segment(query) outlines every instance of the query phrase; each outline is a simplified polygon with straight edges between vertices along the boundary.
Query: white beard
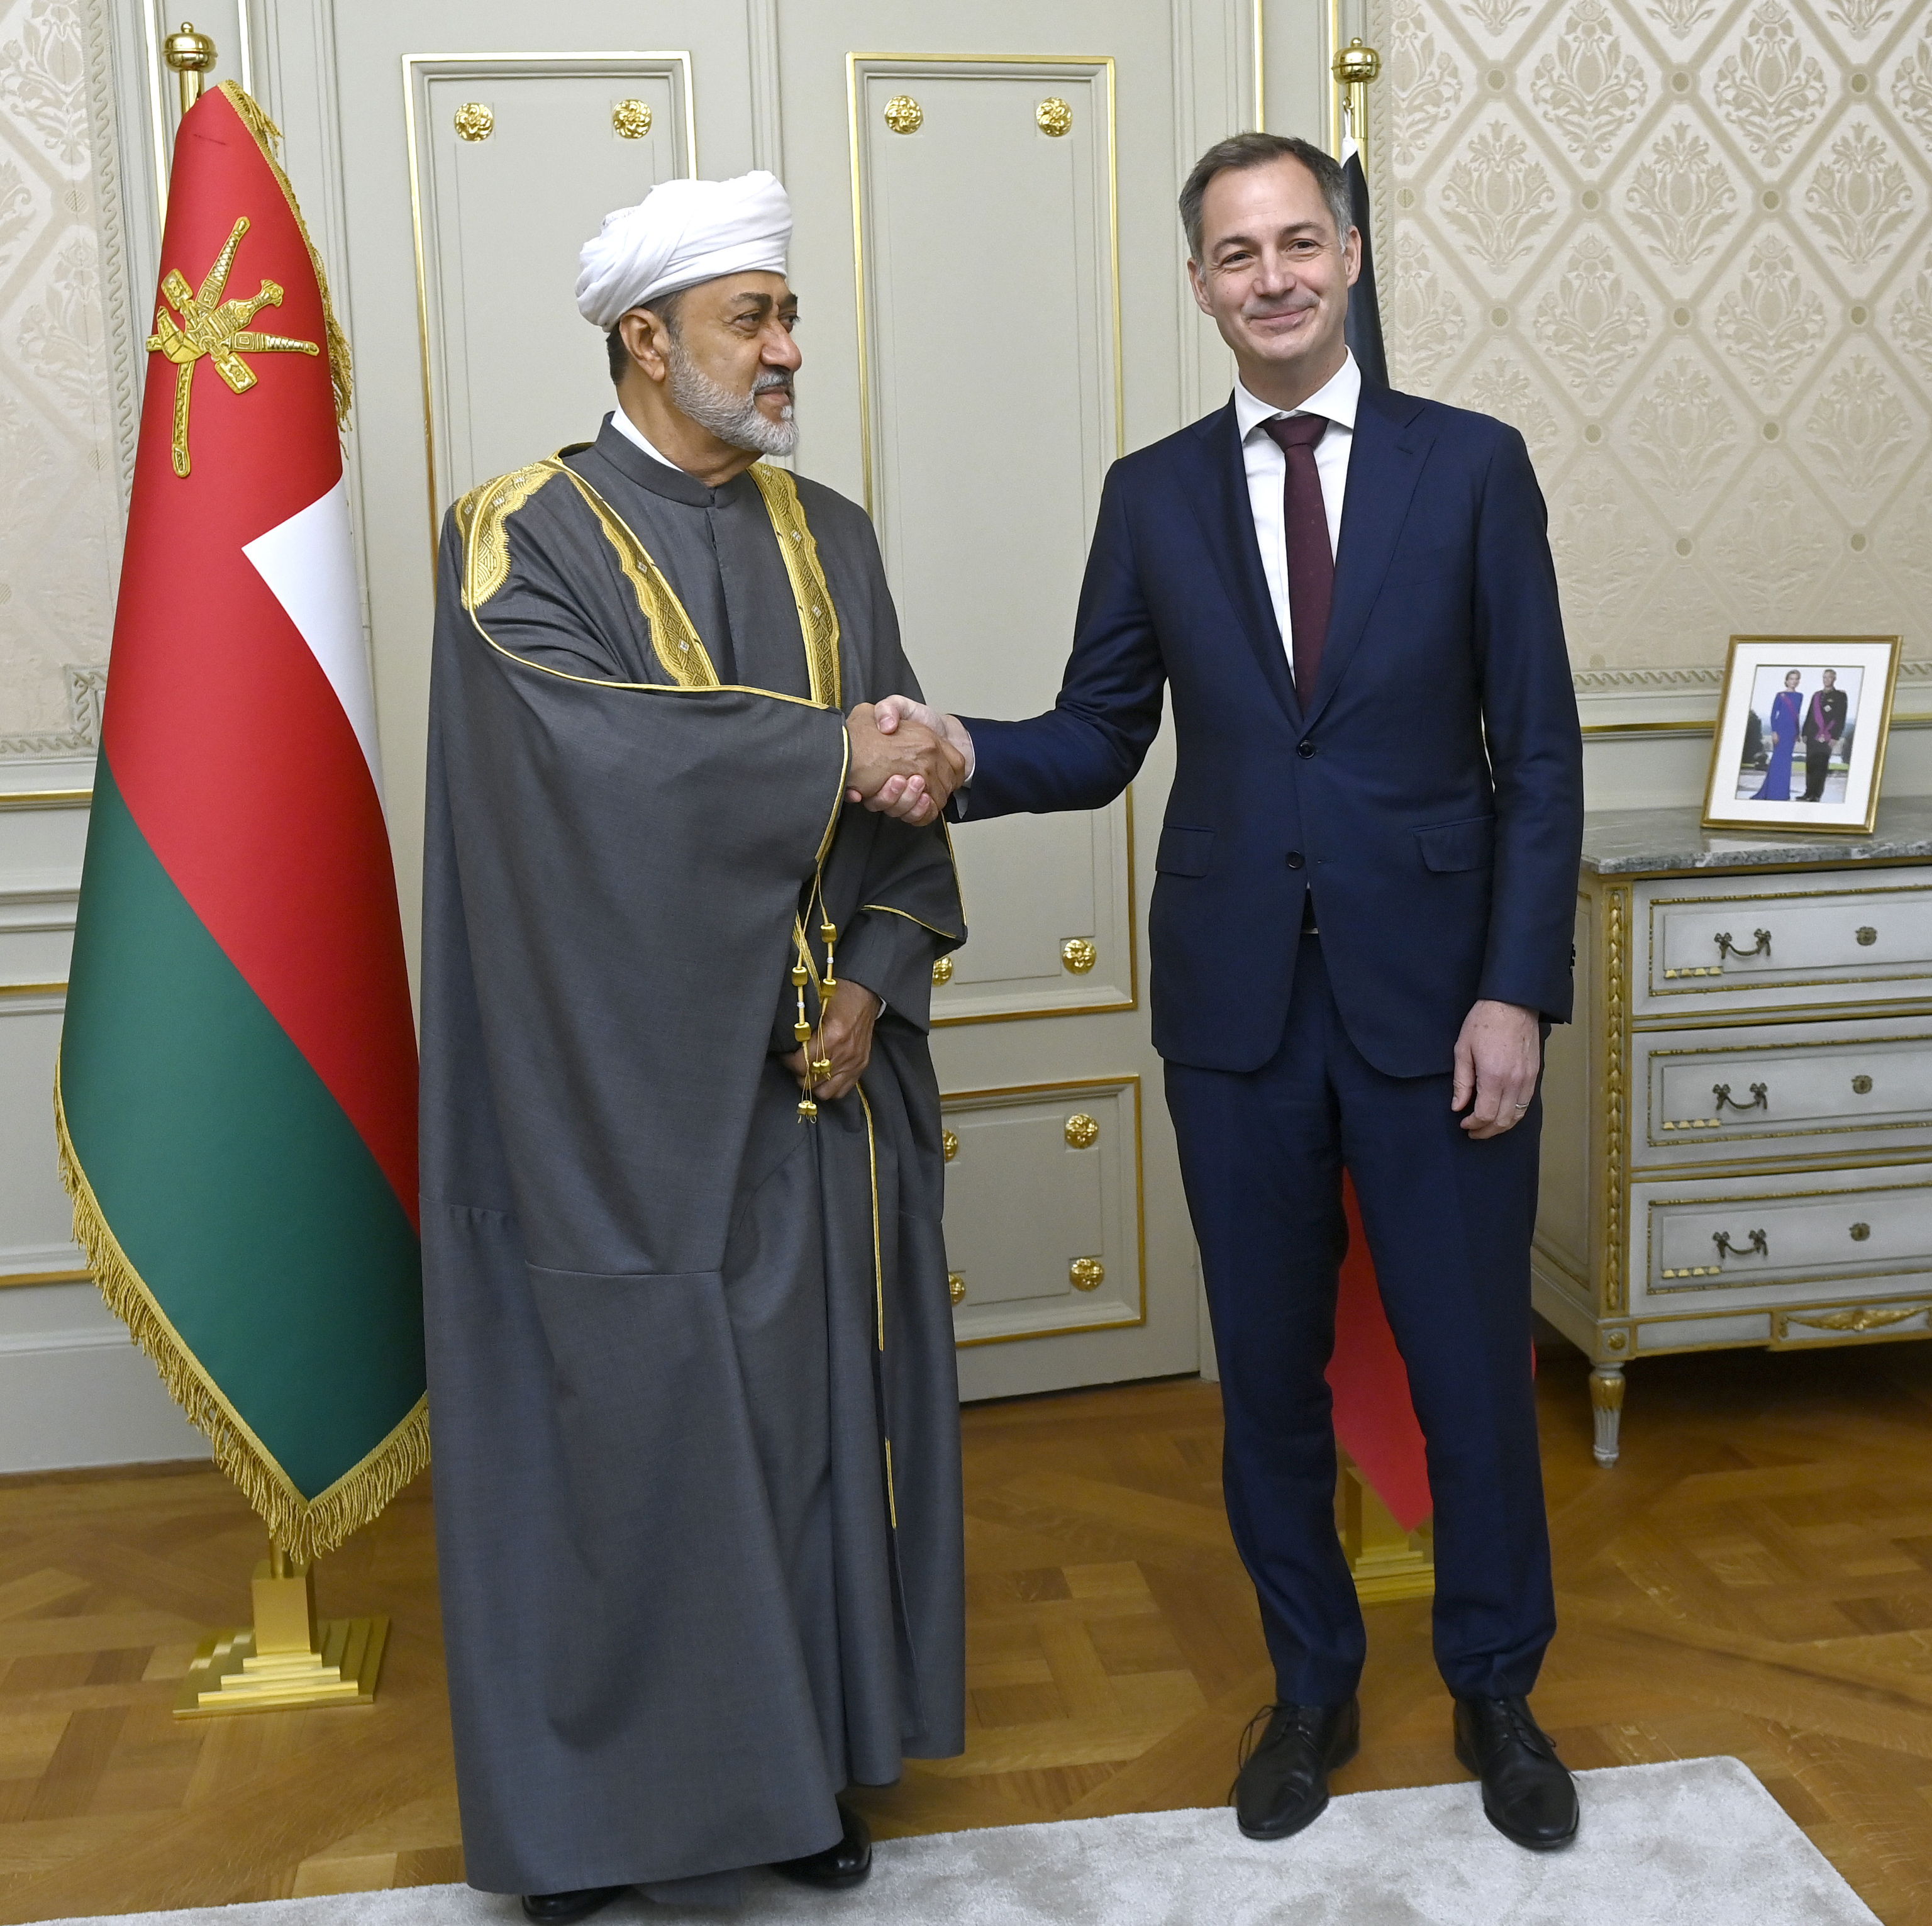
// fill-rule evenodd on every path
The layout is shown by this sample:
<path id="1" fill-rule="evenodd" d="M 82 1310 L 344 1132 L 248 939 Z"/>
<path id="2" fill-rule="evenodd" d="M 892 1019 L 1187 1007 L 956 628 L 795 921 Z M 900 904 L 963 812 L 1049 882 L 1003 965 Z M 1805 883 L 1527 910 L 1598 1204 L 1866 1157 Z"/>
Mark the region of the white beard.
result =
<path id="1" fill-rule="evenodd" d="M 799 434 L 792 404 L 788 400 L 781 418 L 773 422 L 757 406 L 757 387 L 750 394 L 737 394 L 707 376 L 674 342 L 668 352 L 670 399 L 686 416 L 726 445 L 763 455 L 788 456 L 795 450 Z"/>

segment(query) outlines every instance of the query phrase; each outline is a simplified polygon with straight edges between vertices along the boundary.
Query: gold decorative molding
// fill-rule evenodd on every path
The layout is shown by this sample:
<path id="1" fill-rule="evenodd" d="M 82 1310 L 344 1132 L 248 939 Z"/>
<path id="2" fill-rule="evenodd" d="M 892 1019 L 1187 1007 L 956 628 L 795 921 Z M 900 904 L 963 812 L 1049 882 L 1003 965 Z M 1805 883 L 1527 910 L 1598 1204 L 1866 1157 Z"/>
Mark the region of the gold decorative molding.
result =
<path id="1" fill-rule="evenodd" d="M 1778 1314 L 1775 1322 L 1782 1328 L 1793 1324 L 1837 1333 L 1861 1334 L 1894 1325 L 1924 1314 L 1932 1306 L 1924 1304 L 1904 1306 L 1857 1306 L 1837 1311 L 1809 1313 L 1784 1312 Z"/>
<path id="2" fill-rule="evenodd" d="M 1606 1188 L 1602 1299 L 1604 1315 L 1618 1315 L 1628 1308 L 1628 1280 L 1625 1273 L 1626 1168 L 1624 1150 L 1627 1118 L 1630 1011 L 1628 943 L 1632 890 L 1628 884 L 1608 886 L 1603 892 L 1605 1010 L 1603 1090 L 1606 1137 L 1604 1161 Z"/>
<path id="3" fill-rule="evenodd" d="M 1120 1076 L 941 1092 L 942 1110 L 956 1107 L 996 1107 L 1040 1096 L 1112 1095 L 1130 1106 L 1133 1137 L 1131 1172 L 1134 1209 L 1134 1258 L 1138 1280 L 1138 1302 L 1133 1316 L 1105 1322 L 1074 1323 L 957 1339 L 960 1349 L 1141 1328 L 1147 1324 L 1147 1250 L 1142 1080 L 1138 1072 Z M 1075 1286 L 1084 1291 L 1096 1288 L 1102 1279 L 1096 1278 L 1093 1285 Z M 1102 1262 L 1100 1258 L 1082 1258 L 1074 1263 Z"/>

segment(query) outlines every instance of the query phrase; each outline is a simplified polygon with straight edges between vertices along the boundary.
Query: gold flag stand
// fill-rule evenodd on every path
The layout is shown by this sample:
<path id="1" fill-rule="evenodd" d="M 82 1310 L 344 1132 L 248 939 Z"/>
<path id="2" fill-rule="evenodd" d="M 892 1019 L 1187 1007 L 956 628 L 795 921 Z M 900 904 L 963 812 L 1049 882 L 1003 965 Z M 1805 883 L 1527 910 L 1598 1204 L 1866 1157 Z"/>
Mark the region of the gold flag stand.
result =
<path id="1" fill-rule="evenodd" d="M 319 1622 L 316 1616 L 312 1566 L 295 1566 L 272 1540 L 270 1557 L 257 1564 L 253 1582 L 254 1622 L 251 1626 L 218 1632 L 203 1642 L 193 1659 L 173 1712 L 177 1719 L 328 1705 L 368 1705 L 374 1701 L 390 1626 L 386 1616 Z"/>
<path id="2" fill-rule="evenodd" d="M 1353 1460 L 1341 1453 L 1336 1496 L 1336 1526 L 1360 1601 L 1366 1604 L 1431 1596 L 1434 1591 L 1432 1525 L 1426 1520 L 1413 1532 L 1405 1532 L 1366 1480 Z"/>

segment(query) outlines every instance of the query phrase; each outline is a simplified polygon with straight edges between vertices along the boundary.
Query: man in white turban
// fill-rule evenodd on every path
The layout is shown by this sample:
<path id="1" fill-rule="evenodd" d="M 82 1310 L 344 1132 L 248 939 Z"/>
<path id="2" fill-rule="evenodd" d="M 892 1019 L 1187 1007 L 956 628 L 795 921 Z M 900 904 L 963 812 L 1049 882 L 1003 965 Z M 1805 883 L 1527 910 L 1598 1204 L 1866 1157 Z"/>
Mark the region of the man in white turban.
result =
<path id="1" fill-rule="evenodd" d="M 671 1902 L 729 1903 L 744 1868 L 763 1864 L 820 1888 L 854 1886 L 871 1866 L 865 1823 L 838 1796 L 963 1745 L 962 1529 L 938 1092 L 926 1036 L 933 963 L 964 936 L 950 850 L 935 818 L 962 765 L 933 734 L 873 727 L 872 700 L 912 684 L 871 524 L 853 502 L 758 458 L 793 449 L 796 304 L 784 275 L 790 208 L 778 182 L 758 172 L 728 182 L 672 182 L 609 218 L 584 251 L 579 308 L 606 336 L 618 404 L 595 439 L 483 484 L 452 510 L 444 532 L 433 684 L 424 943 L 422 1202 L 441 1574 L 467 1877 L 547 1922 L 580 1919 L 628 1887 Z M 896 776 L 918 793 L 888 814 L 856 806 Z"/>

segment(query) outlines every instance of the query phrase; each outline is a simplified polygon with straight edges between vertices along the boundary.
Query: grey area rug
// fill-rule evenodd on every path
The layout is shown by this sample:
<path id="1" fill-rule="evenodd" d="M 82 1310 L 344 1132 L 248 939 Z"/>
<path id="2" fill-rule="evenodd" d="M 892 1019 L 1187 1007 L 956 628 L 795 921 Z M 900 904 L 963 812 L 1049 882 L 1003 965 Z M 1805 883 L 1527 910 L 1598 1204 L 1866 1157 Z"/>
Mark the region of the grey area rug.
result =
<path id="1" fill-rule="evenodd" d="M 734 1914 L 688 1912 L 626 1899 L 597 1916 L 601 1926 L 1878 1926 L 1872 1914 L 1740 1761 L 1714 1758 L 1580 1774 L 1583 1820 L 1579 1843 L 1562 1853 L 1535 1856 L 1509 1844 L 1486 1824 L 1474 1784 L 1355 1794 L 1341 1798 L 1306 1833 L 1274 1845 L 1244 1840 L 1227 1810 L 1192 1810 L 982 1830 L 880 1842 L 870 1881 L 848 1895 L 815 1894 L 763 1874 L 748 1905 Z M 515 1903 L 454 1885 L 118 1916 L 121 1926 L 506 1926 L 522 1918 Z"/>

